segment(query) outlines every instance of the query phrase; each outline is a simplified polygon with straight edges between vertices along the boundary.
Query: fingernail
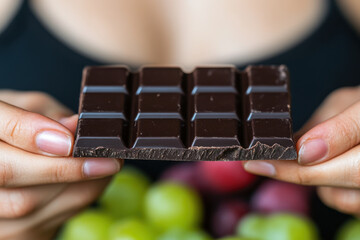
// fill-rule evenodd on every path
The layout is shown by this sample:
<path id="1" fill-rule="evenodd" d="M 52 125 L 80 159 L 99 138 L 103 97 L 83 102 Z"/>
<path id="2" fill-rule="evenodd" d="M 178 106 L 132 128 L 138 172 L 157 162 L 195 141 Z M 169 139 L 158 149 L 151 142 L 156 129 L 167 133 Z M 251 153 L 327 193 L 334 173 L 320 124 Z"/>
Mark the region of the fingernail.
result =
<path id="1" fill-rule="evenodd" d="M 47 131 L 40 132 L 36 137 L 36 143 L 39 149 L 45 153 L 50 154 L 48 155 L 63 156 L 67 156 L 70 154 L 71 146 L 71 137 L 58 131 L 47 130 Z"/>
<path id="2" fill-rule="evenodd" d="M 306 140 L 301 146 L 299 152 L 299 156 L 298 161 L 299 163 L 304 165 L 312 163 L 317 162 L 325 158 L 328 153 L 328 147 L 325 141 L 321 139 L 313 139 L 311 140 Z"/>
<path id="3" fill-rule="evenodd" d="M 275 176 L 276 172 L 275 168 L 272 164 L 267 162 L 259 161 L 253 160 L 255 161 L 250 161 L 246 162 L 244 166 L 245 170 L 254 174 L 265 176 Z"/>
<path id="4" fill-rule="evenodd" d="M 118 160 L 109 158 L 94 158 L 90 159 L 86 159 L 83 165 L 83 174 L 89 178 L 96 178 L 103 177 L 115 174 L 116 173 L 120 170 L 120 164 Z"/>

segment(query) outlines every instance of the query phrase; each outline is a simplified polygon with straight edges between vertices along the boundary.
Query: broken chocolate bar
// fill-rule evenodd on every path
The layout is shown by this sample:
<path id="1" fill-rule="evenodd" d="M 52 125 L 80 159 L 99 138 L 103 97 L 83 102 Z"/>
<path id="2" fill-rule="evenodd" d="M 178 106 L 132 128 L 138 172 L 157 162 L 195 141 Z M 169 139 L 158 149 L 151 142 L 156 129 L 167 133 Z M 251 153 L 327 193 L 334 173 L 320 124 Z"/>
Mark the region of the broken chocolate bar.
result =
<path id="1" fill-rule="evenodd" d="M 178 67 L 142 67 L 139 72 L 130 72 L 127 67 L 118 66 L 88 67 L 84 69 L 80 100 L 79 117 L 73 154 L 76 157 L 107 157 L 128 159 L 189 161 L 194 160 L 238 160 L 275 159 L 290 160 L 298 158 L 293 139 L 289 87 L 289 76 L 287 68 L 282 66 L 249 66 L 243 71 L 230 67 L 199 67 L 190 73 L 185 73 Z"/>

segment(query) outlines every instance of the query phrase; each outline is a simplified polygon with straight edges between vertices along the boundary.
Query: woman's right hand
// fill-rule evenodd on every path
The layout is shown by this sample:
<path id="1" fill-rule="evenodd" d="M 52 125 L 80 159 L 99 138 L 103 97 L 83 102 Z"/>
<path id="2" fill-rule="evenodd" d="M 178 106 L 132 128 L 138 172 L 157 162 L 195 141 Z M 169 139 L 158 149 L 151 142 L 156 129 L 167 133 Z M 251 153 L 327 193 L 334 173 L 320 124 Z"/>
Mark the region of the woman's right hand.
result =
<path id="1" fill-rule="evenodd" d="M 73 138 L 77 120 L 77 116 L 66 118 L 71 112 L 51 97 L 43 93 L 29 92 L 0 91 L 0 204 L 0 239 L 51 239 L 64 221 L 96 199 L 105 187 L 109 180 L 109 176 L 119 171 L 123 161 L 114 159 L 89 159 L 69 157 L 73 146 Z"/>

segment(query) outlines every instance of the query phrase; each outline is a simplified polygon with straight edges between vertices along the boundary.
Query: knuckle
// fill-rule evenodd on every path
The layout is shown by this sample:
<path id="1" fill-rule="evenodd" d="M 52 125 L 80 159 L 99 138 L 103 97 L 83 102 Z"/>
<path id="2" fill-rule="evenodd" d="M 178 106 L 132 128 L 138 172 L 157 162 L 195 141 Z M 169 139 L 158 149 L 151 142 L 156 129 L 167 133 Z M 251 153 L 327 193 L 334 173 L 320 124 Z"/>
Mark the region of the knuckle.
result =
<path id="1" fill-rule="evenodd" d="M 52 174 L 54 183 L 55 182 L 65 182 L 69 179 L 68 174 L 68 167 L 64 164 L 59 163 L 57 164 L 56 164 L 53 171 L 54 171 L 54 174 Z"/>
<path id="2" fill-rule="evenodd" d="M 9 190 L 5 195 L 2 205 L 2 211 L 3 211 L 2 215 L 6 216 L 8 218 L 20 218 L 25 216 L 31 213 L 35 208 L 35 204 L 26 195 L 25 193 L 20 190 Z"/>
<path id="3" fill-rule="evenodd" d="M 337 120 L 335 124 L 336 126 L 336 132 L 341 134 L 341 139 L 345 139 L 343 141 L 346 145 L 350 147 L 354 146 L 359 143 L 359 137 L 360 127 L 357 119 L 350 115 L 341 115 Z M 339 132 L 338 129 L 342 129 Z"/>
<path id="4" fill-rule="evenodd" d="M 305 171 L 298 171 L 295 176 L 296 180 L 295 178 L 295 183 L 302 185 L 310 185 L 312 181 L 311 180 L 311 179 Z"/>
<path id="5" fill-rule="evenodd" d="M 62 161 L 60 161 L 54 166 L 53 171 L 52 177 L 54 182 L 68 182 L 76 180 L 81 180 L 83 177 L 82 165 L 77 163 L 73 163 L 70 159 L 66 159 L 67 163 L 65 163 Z"/>
<path id="6" fill-rule="evenodd" d="M 4 128 L 3 131 L 6 136 L 10 138 L 9 139 L 13 141 L 18 137 L 22 135 L 23 130 L 22 126 L 22 122 L 19 117 L 13 117 L 15 118 L 11 118 L 4 124 Z"/>
<path id="7" fill-rule="evenodd" d="M 9 185 L 12 181 L 14 177 L 12 166 L 11 164 L 3 162 L 0 162 L 0 186 L 5 187 Z"/>

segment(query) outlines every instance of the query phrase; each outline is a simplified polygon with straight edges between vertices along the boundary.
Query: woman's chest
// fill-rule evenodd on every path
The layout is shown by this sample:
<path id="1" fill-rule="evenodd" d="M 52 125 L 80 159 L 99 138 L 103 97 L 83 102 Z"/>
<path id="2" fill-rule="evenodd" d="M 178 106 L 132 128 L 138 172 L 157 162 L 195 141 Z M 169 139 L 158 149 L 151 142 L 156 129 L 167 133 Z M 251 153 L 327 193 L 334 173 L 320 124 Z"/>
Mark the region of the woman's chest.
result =
<path id="1" fill-rule="evenodd" d="M 113 62 L 123 61 L 133 63 L 172 63 L 184 65 L 191 65 L 203 62 L 225 62 L 234 60 L 238 62 L 249 61 L 268 56 L 289 47 L 312 31 L 321 20 L 326 4 L 325 0 L 273 0 L 269 1 L 253 0 L 226 0 L 168 1 L 164 0 L 144 1 L 87 1 L 83 0 L 61 1 L 54 1 L 34 0 L 32 4 L 34 11 L 51 32 L 66 43 L 81 52 L 97 59 Z"/>

